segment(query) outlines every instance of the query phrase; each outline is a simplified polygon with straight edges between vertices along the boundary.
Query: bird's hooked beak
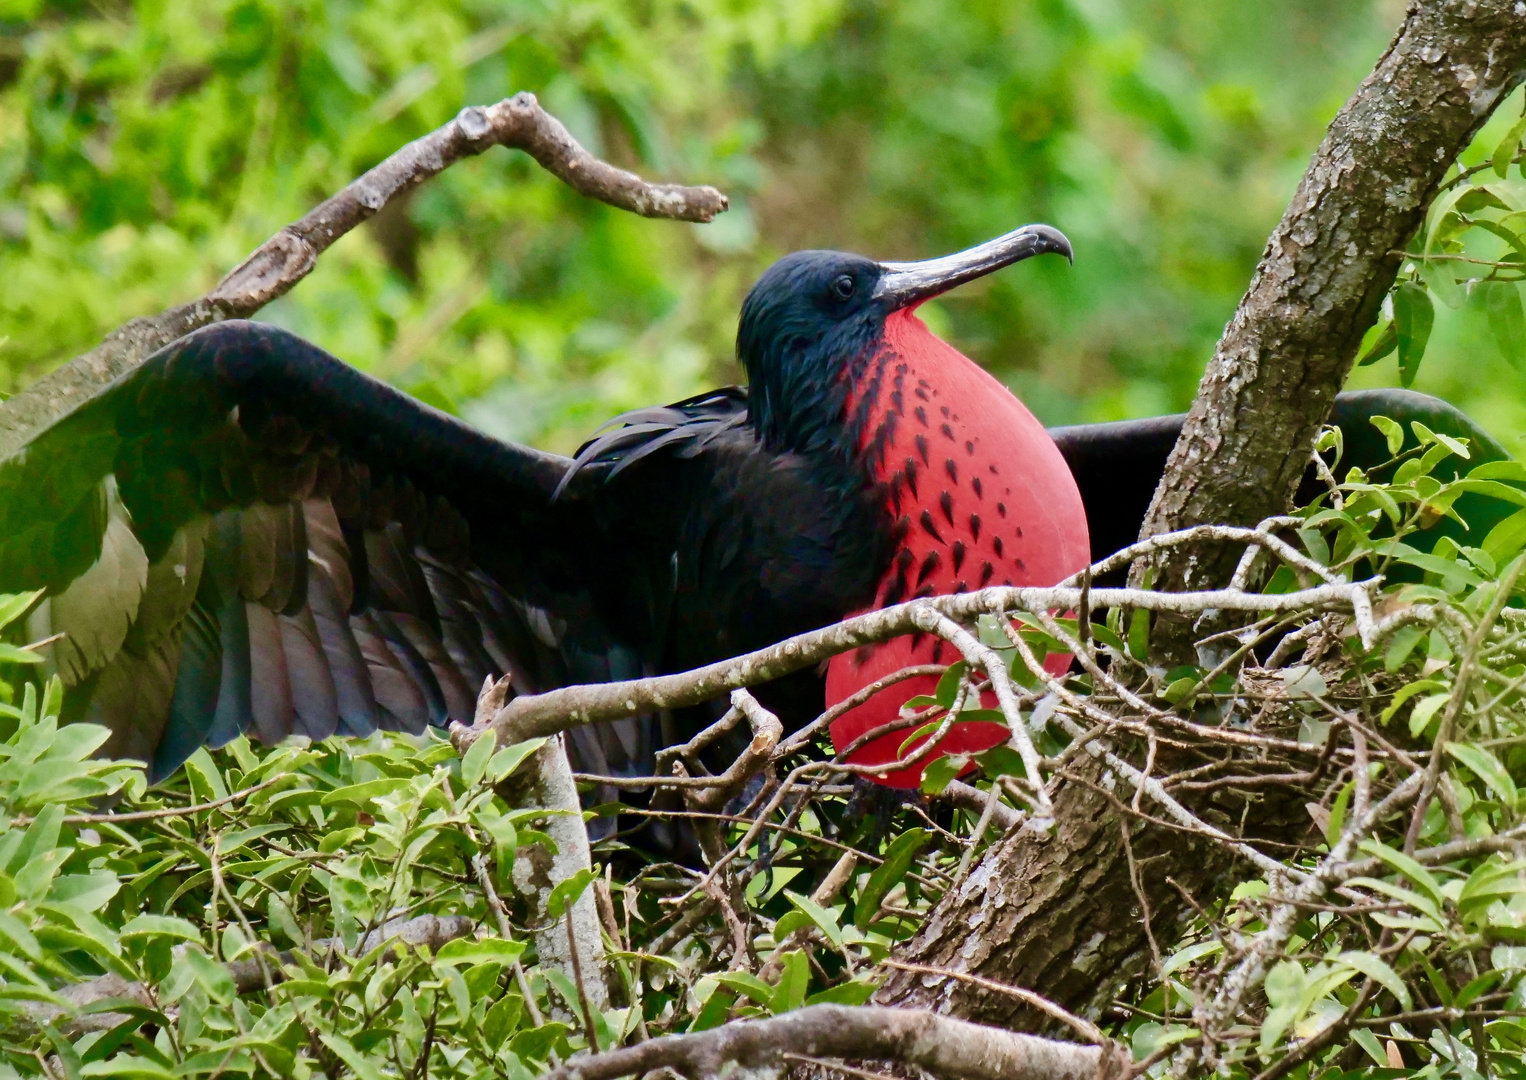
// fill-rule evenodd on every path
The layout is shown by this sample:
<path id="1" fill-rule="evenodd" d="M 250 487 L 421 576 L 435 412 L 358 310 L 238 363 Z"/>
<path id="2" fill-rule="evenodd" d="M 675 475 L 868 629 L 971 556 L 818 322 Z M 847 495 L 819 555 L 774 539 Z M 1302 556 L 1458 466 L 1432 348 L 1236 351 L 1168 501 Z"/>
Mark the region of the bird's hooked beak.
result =
<path id="1" fill-rule="evenodd" d="M 1073 263 L 1073 253 L 1069 240 L 1058 230 L 1047 225 L 1035 224 L 1021 227 L 1003 236 L 958 253 L 920 262 L 891 262 L 882 264 L 883 272 L 874 290 L 873 299 L 884 302 L 888 310 L 896 310 L 915 305 L 965 283 L 1032 256 L 1048 253 L 1062 254 Z"/>

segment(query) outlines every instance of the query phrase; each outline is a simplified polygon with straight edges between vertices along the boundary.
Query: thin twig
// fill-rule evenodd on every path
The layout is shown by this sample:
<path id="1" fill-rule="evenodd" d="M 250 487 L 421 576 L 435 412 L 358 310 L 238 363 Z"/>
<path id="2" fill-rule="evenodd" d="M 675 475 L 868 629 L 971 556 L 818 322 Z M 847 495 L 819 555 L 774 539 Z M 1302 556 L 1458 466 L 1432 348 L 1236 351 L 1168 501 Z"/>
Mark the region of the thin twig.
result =
<path id="1" fill-rule="evenodd" d="M 1026 989 L 1006 984 L 980 976 L 944 968 L 904 962 L 887 958 L 880 965 L 918 974 L 923 974 L 952 979 L 1018 999 L 1069 1026 L 1083 1038 L 1098 1046 L 1110 1046 L 1112 1041 L 1103 1032 L 1088 1020 L 1071 1013 L 1043 996 Z"/>

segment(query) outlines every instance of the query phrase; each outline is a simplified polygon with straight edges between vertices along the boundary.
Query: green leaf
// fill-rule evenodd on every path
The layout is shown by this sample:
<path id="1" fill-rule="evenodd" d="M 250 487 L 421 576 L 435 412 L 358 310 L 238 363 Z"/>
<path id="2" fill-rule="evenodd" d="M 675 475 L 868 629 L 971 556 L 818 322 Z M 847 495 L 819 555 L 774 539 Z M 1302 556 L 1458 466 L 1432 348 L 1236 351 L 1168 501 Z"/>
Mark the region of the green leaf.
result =
<path id="1" fill-rule="evenodd" d="M 1379 957 L 1369 952 L 1347 951 L 1334 958 L 1334 962 L 1345 965 L 1371 978 L 1389 991 L 1407 1012 L 1412 1006 L 1412 1000 L 1408 989 L 1393 968 Z"/>
<path id="2" fill-rule="evenodd" d="M 1453 206 L 1459 214 L 1472 216 L 1485 209 L 1496 209 L 1509 211 L 1513 208 L 1493 190 L 1484 184 L 1467 187 Z M 1466 222 L 1459 219 L 1460 233 L 1467 227 L 1476 227 L 1479 222 L 1476 218 Z"/>
<path id="3" fill-rule="evenodd" d="M 177 917 L 147 914 L 140 914 L 129 920 L 118 933 L 124 939 L 134 937 L 161 936 L 190 941 L 202 941 L 201 932 L 195 925 L 186 920 Z"/>
<path id="4" fill-rule="evenodd" d="M 1434 309 L 1428 289 L 1415 282 L 1406 282 L 1395 291 L 1393 302 L 1401 385 L 1408 388 L 1413 382 L 1425 350 L 1434 320 Z M 1450 274 L 1450 269 L 1443 272 Z"/>
<path id="5" fill-rule="evenodd" d="M 711 1029 L 725 1022 L 735 1000 L 735 994 L 718 986 L 705 1002 L 704 1006 L 687 1030 L 692 1033 Z"/>
<path id="6" fill-rule="evenodd" d="M 1161 1050 L 1195 1037 L 1199 1034 L 1198 1029 L 1184 1025 L 1165 1026 L 1154 1022 L 1147 1022 L 1136 1027 L 1130 1037 L 1130 1045 L 1136 1060 L 1142 1060 Z"/>
<path id="7" fill-rule="evenodd" d="M 1397 422 L 1385 416 L 1375 416 L 1370 418 L 1370 423 L 1377 428 L 1384 435 L 1389 455 L 1397 455 L 1402 449 L 1405 437 L 1402 426 Z"/>
<path id="8" fill-rule="evenodd" d="M 1131 657 L 1142 663 L 1148 661 L 1150 633 L 1150 612 L 1145 609 L 1136 609 L 1131 613 L 1128 634 L 1128 650 Z"/>
<path id="9" fill-rule="evenodd" d="M 36 591 L 14 594 L 0 594 L 0 628 L 7 626 L 27 611 L 42 595 L 45 590 Z"/>
<path id="10" fill-rule="evenodd" d="M 1387 1056 L 1382 1046 L 1375 1035 L 1369 1030 L 1364 1028 L 1354 1028 L 1351 1032 L 1352 1039 L 1363 1049 L 1379 1068 L 1387 1068 L 1389 1064 Z"/>
<path id="11" fill-rule="evenodd" d="M 236 997 L 237 992 L 232 976 L 227 968 L 197 948 L 189 948 L 182 955 L 183 960 L 191 971 L 195 980 L 216 1000 L 230 1002 Z"/>
<path id="12" fill-rule="evenodd" d="M 1523 115 L 1507 132 L 1491 154 L 1490 163 L 1494 172 L 1502 179 L 1507 176 L 1509 164 L 1522 144 L 1522 136 L 1526 134 L 1526 115 Z"/>
<path id="13" fill-rule="evenodd" d="M 776 987 L 767 983 L 752 973 L 741 971 L 729 971 L 716 974 L 714 978 L 721 985 L 736 991 L 765 1007 L 769 1007 L 776 993 Z M 785 956 L 803 955 L 796 951 Z M 787 978 L 788 961 L 783 978 Z"/>
<path id="14" fill-rule="evenodd" d="M 1513 281 L 1480 282 L 1477 288 L 1483 291 L 1483 303 L 1491 331 L 1502 356 L 1517 368 L 1526 366 L 1526 315 L 1523 310 L 1518 286 Z"/>
<path id="15" fill-rule="evenodd" d="M 845 948 L 841 929 L 835 914 L 807 897 L 785 888 L 784 893 L 793 905 L 806 914 L 837 951 L 841 952 Z"/>
<path id="16" fill-rule="evenodd" d="M 552 890 L 546 905 L 547 916 L 552 919 L 560 919 L 568 908 L 574 904 L 597 875 L 593 869 L 585 867 L 571 877 L 556 884 Z"/>
<path id="17" fill-rule="evenodd" d="M 1407 701 L 1421 693 L 1446 689 L 1446 685 L 1436 680 L 1430 679 L 1423 679 L 1406 685 L 1399 690 L 1389 704 L 1380 715 L 1380 721 L 1386 724 L 1399 710 Z"/>
<path id="18" fill-rule="evenodd" d="M 897 750 L 896 759 L 899 760 L 907 756 L 912 749 L 917 743 L 933 734 L 939 727 L 946 713 L 928 721 L 914 729 L 904 738 Z"/>
<path id="19" fill-rule="evenodd" d="M 33 665 L 43 663 L 45 659 L 42 655 L 31 650 L 6 643 L 0 643 L 0 662 L 16 663 Z"/>
<path id="20" fill-rule="evenodd" d="M 198 795 L 198 801 L 212 801 L 226 798 L 229 793 L 223 781 L 221 773 L 205 747 L 197 749 L 185 763 L 184 768 L 193 790 Z"/>
<path id="21" fill-rule="evenodd" d="M 57 847 L 64 810 L 61 804 L 49 804 L 40 811 L 24 833 L 20 842 L 10 856 L 4 869 L 16 876 L 23 869 Z"/>
<path id="22" fill-rule="evenodd" d="M 483 1030 L 489 1045 L 500 1046 L 517 1027 L 523 1010 L 522 1000 L 517 996 L 506 996 L 488 1009 Z"/>
<path id="23" fill-rule="evenodd" d="M 1447 703 L 1450 699 L 1450 694 L 1434 694 L 1421 699 L 1415 705 L 1410 715 L 1408 726 L 1411 736 L 1418 738 L 1434 717 Z"/>
<path id="24" fill-rule="evenodd" d="M 856 1006 L 865 1004 L 877 988 L 875 983 L 855 980 L 843 983 L 809 996 L 805 1001 L 805 1005 L 828 1004 L 838 1004 Z"/>
<path id="25" fill-rule="evenodd" d="M 79 1053 L 71 1042 L 50 1023 L 44 1023 L 42 1029 L 53 1048 L 68 1080 L 80 1080 L 82 1064 Z"/>
<path id="26" fill-rule="evenodd" d="M 54 880 L 49 896 L 51 902 L 66 903 L 83 911 L 92 912 L 97 911 L 119 892 L 120 884 L 116 874 L 103 870 L 98 870 L 83 874 L 72 874 L 60 876 Z"/>
<path id="27" fill-rule="evenodd" d="M 808 959 L 802 950 L 793 950 L 783 956 L 783 969 L 777 986 L 767 1004 L 771 1012 L 777 1014 L 800 1008 L 804 1003 L 810 980 L 810 971 Z"/>
<path id="28" fill-rule="evenodd" d="M 968 666 L 966 662 L 961 660 L 951 664 L 939 679 L 933 696 L 936 702 L 945 709 L 951 708 L 957 696 L 959 685 L 967 670 Z"/>
<path id="29" fill-rule="evenodd" d="M 1411 421 L 1411 428 L 1422 445 L 1433 444 L 1444 447 L 1453 454 L 1465 459 L 1471 457 L 1465 440 L 1460 440 L 1442 432 L 1434 431 L 1420 421 Z M 1424 471 L 1429 472 L 1431 468 L 1427 467 Z"/>
<path id="30" fill-rule="evenodd" d="M 351 1041 L 337 1032 L 324 1034 L 320 1036 L 322 1042 L 355 1073 L 359 1080 L 386 1080 L 384 1073 L 363 1054 L 357 1050 Z"/>
<path id="31" fill-rule="evenodd" d="M 1513 460 L 1484 461 L 1471 469 L 1467 475 L 1467 480 L 1492 480 L 1516 483 L 1526 483 L 1526 463 Z"/>
<path id="32" fill-rule="evenodd" d="M 493 783 L 500 781 L 512 773 L 526 759 L 545 745 L 546 738 L 536 738 L 502 747 L 496 750 L 489 762 L 486 775 Z"/>
<path id="33" fill-rule="evenodd" d="M 931 831 L 921 828 L 913 828 L 905 831 L 891 843 L 885 854 L 883 863 L 875 869 L 856 899 L 854 923 L 860 929 L 866 929 L 873 921 L 885 897 L 906 875 L 914 863 L 916 857 L 931 839 Z"/>
<path id="34" fill-rule="evenodd" d="M 1186 967 L 1203 957 L 1223 952 L 1223 943 L 1218 941 L 1201 941 L 1188 946 L 1178 951 L 1166 959 L 1161 966 L 1160 976 L 1162 980 L 1176 971 Z"/>
<path id="35" fill-rule="evenodd" d="M 1397 333 L 1393 320 L 1385 320 L 1370 328 L 1359 347 L 1359 359 L 1356 366 L 1369 366 L 1392 352 L 1397 347 Z"/>
<path id="36" fill-rule="evenodd" d="M 1500 800 L 1509 809 L 1514 809 L 1518 800 L 1518 793 L 1514 781 L 1497 758 L 1480 748 L 1470 744 L 1450 742 L 1446 745 L 1447 753 L 1475 774 Z"/>
<path id="37" fill-rule="evenodd" d="M 1338 794 L 1332 805 L 1325 831 L 1325 837 L 1328 845 L 1333 848 L 1338 841 L 1344 828 L 1344 821 L 1355 786 L 1354 781 L 1346 784 Z"/>
<path id="38" fill-rule="evenodd" d="M 511 1040 L 509 1046 L 511 1053 L 522 1059 L 544 1060 L 548 1054 L 571 1029 L 566 1025 L 556 1021 L 549 1021 L 543 1025 L 518 1032 Z M 723 1020 L 733 998 L 729 993 L 719 993 L 711 996 L 712 1003 L 718 996 L 726 1000 L 719 1020 Z M 692 1026 L 690 1030 L 700 1030 Z"/>
<path id="39" fill-rule="evenodd" d="M 496 749 L 496 738 L 490 734 L 474 740 L 461 760 L 461 768 L 462 780 L 467 787 L 475 787 L 481 780 Z"/>
<path id="40" fill-rule="evenodd" d="M 1516 512 L 1495 525 L 1482 541 L 1482 548 L 1498 565 L 1503 563 L 1526 546 L 1526 509 Z"/>
<path id="41" fill-rule="evenodd" d="M 1466 919 L 1480 908 L 1486 908 L 1496 900 L 1504 900 L 1508 902 L 1518 895 L 1526 894 L 1526 860 L 1519 859 L 1509 862 L 1499 862 L 1491 860 L 1473 871 L 1459 892 L 1458 907 Z"/>
<path id="42" fill-rule="evenodd" d="M 1375 856 L 1406 877 L 1425 892 L 1439 909 L 1444 905 L 1444 897 L 1439 884 L 1426 868 L 1411 857 L 1376 840 L 1370 839 L 1359 844 L 1360 850 Z"/>
<path id="43" fill-rule="evenodd" d="M 992 779 L 1004 775 L 1026 777 L 1026 767 L 1020 754 L 1009 745 L 1002 744 L 975 755 L 975 759 L 984 775 Z"/>
<path id="44" fill-rule="evenodd" d="M 409 786 L 412 781 L 407 777 L 384 777 L 378 779 L 337 788 L 323 795 L 319 804 L 324 806 L 346 803 L 358 806 L 367 806 L 377 798 L 395 793 Z"/>
<path id="45" fill-rule="evenodd" d="M 478 939 L 465 937 L 450 941 L 441 946 L 435 956 L 441 963 L 456 964 L 462 963 L 469 964 L 493 961 L 510 964 L 524 952 L 525 943 L 494 937 Z"/>
<path id="46" fill-rule="evenodd" d="M 144 1078 L 144 1080 L 178 1080 L 176 1073 L 148 1059 L 135 1056 L 120 1056 L 104 1061 L 93 1061 L 83 1065 L 80 1071 L 81 1077 L 121 1077 Z"/>
<path id="47" fill-rule="evenodd" d="M 961 754 L 944 754 L 936 759 L 925 768 L 920 787 L 924 794 L 933 795 L 941 794 L 947 787 L 949 783 L 968 767 L 969 756 Z"/>

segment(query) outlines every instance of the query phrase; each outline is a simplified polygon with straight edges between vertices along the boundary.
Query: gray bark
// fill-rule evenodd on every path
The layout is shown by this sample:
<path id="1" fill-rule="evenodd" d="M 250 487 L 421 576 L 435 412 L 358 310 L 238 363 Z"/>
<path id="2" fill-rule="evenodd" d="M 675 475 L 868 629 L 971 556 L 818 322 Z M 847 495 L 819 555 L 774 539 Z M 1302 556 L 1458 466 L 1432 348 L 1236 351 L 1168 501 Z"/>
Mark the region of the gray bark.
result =
<path id="1" fill-rule="evenodd" d="M 568 910 L 570 917 L 552 916 L 547 906 L 555 886 L 592 867 L 590 846 L 575 781 L 560 736 L 553 736 L 506 781 L 512 805 L 540 807 L 550 812 L 539 826 L 557 847 L 554 853 L 536 843 L 522 846 L 513 862 L 512 877 L 516 889 L 529 904 L 540 966 L 559 969 L 576 985 L 580 983 L 592 1008 L 601 1010 L 608 1005 L 609 995 L 604 976 L 605 954 L 594 888 L 585 888 Z"/>
<path id="2" fill-rule="evenodd" d="M 1144 524 L 1144 536 L 1204 523 L 1251 524 L 1286 510 L 1309 458 L 1311 446 L 1403 261 L 1400 253 L 1424 221 L 1428 205 L 1455 159 L 1526 72 L 1526 4 L 1516 0 L 1428 0 L 1412 3 L 1390 47 L 1331 124 L 1282 220 L 1271 235 L 1255 275 L 1216 348 Z M 1222 545 L 1204 545 L 1156 556 L 1157 583 L 1166 588 L 1203 588 L 1229 580 L 1234 558 Z M 1166 652 L 1180 654 L 1185 620 L 1160 620 Z"/>
<path id="3" fill-rule="evenodd" d="M 617 1050 L 573 1060 L 548 1074 L 548 1080 L 610 1080 L 666 1068 L 694 1077 L 746 1077 L 755 1080 L 774 1080 L 795 1063 L 813 1063 L 822 1058 L 881 1059 L 919 1067 L 937 1076 L 967 1080 L 1106 1080 L 1127 1075 L 1127 1058 L 1117 1050 L 1040 1039 L 953 1020 L 923 1011 L 815 1005 L 765 1020 L 727 1024 L 704 1032 L 662 1037 Z"/>

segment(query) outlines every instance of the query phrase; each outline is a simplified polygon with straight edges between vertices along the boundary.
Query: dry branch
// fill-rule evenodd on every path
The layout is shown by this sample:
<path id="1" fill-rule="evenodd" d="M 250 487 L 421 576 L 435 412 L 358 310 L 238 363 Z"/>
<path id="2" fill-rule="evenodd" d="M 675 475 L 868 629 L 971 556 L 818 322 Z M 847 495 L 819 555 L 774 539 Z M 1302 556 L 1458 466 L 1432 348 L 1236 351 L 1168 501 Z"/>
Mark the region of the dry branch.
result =
<path id="1" fill-rule="evenodd" d="M 604 975 L 605 951 L 594 892 L 587 887 L 565 910 L 563 918 L 552 914 L 548 906 L 555 886 L 583 871 L 592 871 L 591 850 L 576 784 L 561 738 L 552 736 L 500 785 L 499 792 L 511 806 L 543 808 L 547 814 L 538 826 L 554 844 L 554 852 L 540 843 L 523 845 L 510 870 L 515 888 L 529 905 L 540 965 L 562 970 L 594 1009 L 603 1009 L 610 999 Z M 495 684 L 489 679 L 483 686 L 477 705 L 477 717 L 484 721 L 500 707 L 510 688 L 508 677 Z M 584 1003 L 567 1002 L 568 1008 L 575 1014 Z"/>
<path id="2" fill-rule="evenodd" d="M 547 1074 L 547 1080 L 608 1080 L 669 1067 L 689 1077 L 739 1075 L 759 1078 L 780 1076 L 788 1066 L 788 1055 L 827 1058 L 889 1060 L 923 1068 L 937 1076 L 963 1080 L 1102 1080 L 1127 1074 L 1128 1060 L 1117 1053 L 1105 1059 L 1100 1048 L 1054 1041 L 990 1028 L 919 1010 L 814 1005 L 767 1020 L 731 1023 L 701 1033 L 668 1036 L 607 1053 L 578 1058 Z"/>
<path id="3" fill-rule="evenodd" d="M 0 407 L 0 457 L 8 456 L 33 436 L 109 382 L 128 371 L 158 349 L 196 329 L 226 319 L 247 318 L 301 282 L 329 246 L 395 199 L 458 161 L 499 145 L 525 151 L 547 170 L 584 196 L 648 217 L 707 222 L 728 207 L 727 197 L 713 188 L 650 183 L 588 154 L 557 119 L 543 110 L 532 93 L 523 92 L 492 105 L 466 107 L 446 125 L 410 143 L 264 243 L 203 297 L 153 316 L 134 319 L 108 335 L 99 346 L 34 383 Z"/>
<path id="4" fill-rule="evenodd" d="M 616 683 L 580 685 L 512 699 L 485 725 L 453 725 L 450 736 L 460 752 L 489 730 L 506 744 L 560 732 L 584 724 L 699 704 L 741 687 L 759 685 L 859 647 L 928 628 L 923 622 L 941 616 L 966 624 L 980 615 L 1076 609 L 1085 595 L 1092 611 L 1114 607 L 1192 613 L 1210 610 L 1248 612 L 1343 610 L 1353 613 L 1366 640 L 1372 627 L 1368 590 L 1380 583 L 1376 579 L 1354 583 L 1337 582 L 1286 594 L 1261 594 L 1232 589 L 1168 594 L 1137 589 L 1056 587 L 1047 589 L 995 587 L 969 593 L 919 599 L 852 618 L 754 652 L 686 672 Z M 1264 535 L 1247 529 L 1233 531 L 1264 540 Z"/>

